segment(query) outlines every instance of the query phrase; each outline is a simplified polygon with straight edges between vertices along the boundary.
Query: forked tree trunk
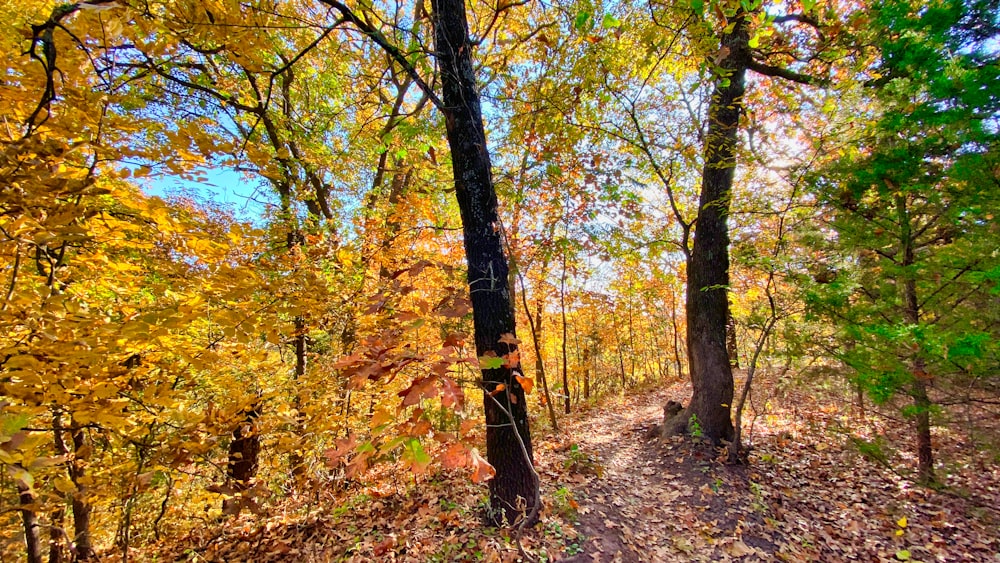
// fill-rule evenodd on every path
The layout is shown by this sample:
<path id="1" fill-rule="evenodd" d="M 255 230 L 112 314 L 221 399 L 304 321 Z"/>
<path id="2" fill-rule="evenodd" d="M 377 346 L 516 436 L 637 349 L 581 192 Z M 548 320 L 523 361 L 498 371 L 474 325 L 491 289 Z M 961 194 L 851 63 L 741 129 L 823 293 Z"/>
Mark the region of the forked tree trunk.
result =
<path id="1" fill-rule="evenodd" d="M 515 335 L 515 322 L 508 284 L 508 262 L 503 250 L 496 192 L 494 186 L 471 53 L 474 46 L 470 42 L 464 0 L 432 0 L 435 48 L 441 75 L 444 109 L 457 199 L 462 221 L 477 354 L 481 357 L 491 352 L 501 357 L 516 351 L 516 345 L 499 341 L 505 335 Z M 526 516 L 525 525 L 532 525 L 538 520 L 539 482 L 534 468 L 524 389 L 514 377 L 510 366 L 483 370 L 487 457 L 497 473 L 489 483 L 493 520 L 514 522 Z"/>
<path id="2" fill-rule="evenodd" d="M 748 44 L 748 26 L 744 14 L 739 13 L 731 23 L 732 29 L 721 37 L 719 68 L 709 110 L 709 121 L 705 147 L 705 161 L 694 242 L 688 265 L 687 296 L 687 327 L 688 353 L 693 391 L 690 407 L 680 416 L 694 417 L 702 435 L 714 443 L 732 440 L 734 430 L 731 418 L 734 383 L 726 342 L 728 317 L 729 253 L 728 217 L 736 162 L 735 154 L 745 83 L 745 74 L 751 60 Z"/>

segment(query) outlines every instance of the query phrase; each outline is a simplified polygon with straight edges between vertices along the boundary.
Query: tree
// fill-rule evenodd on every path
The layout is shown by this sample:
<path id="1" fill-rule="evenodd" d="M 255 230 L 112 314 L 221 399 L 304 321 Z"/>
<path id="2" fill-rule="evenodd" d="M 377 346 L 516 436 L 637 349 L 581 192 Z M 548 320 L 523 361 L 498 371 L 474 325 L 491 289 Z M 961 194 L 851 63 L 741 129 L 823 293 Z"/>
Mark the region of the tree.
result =
<path id="1" fill-rule="evenodd" d="M 470 296 L 472 303 L 477 355 L 484 358 L 490 354 L 510 358 L 516 353 L 514 312 L 508 281 L 508 265 L 502 244 L 496 196 L 472 58 L 464 0 L 433 0 L 436 53 L 442 70 L 443 110 L 445 115 L 458 203 L 462 218 Z M 519 366 L 516 361 L 507 361 L 504 365 L 483 370 L 488 460 L 498 472 L 490 484 L 491 502 L 496 520 L 505 516 L 511 523 L 521 516 L 532 526 L 538 517 L 539 481 L 534 469 L 524 389 L 516 376 Z"/>
<path id="2" fill-rule="evenodd" d="M 819 42 L 815 53 L 804 59 L 825 66 L 821 53 L 827 42 L 817 20 L 806 13 L 816 6 L 803 1 L 804 13 L 774 17 L 766 14 L 759 3 L 720 3 L 712 4 L 722 25 L 712 71 L 714 87 L 708 110 L 708 121 L 703 145 L 704 159 L 697 217 L 694 222 L 694 239 L 688 259 L 687 304 L 687 342 L 693 392 L 690 403 L 667 428 L 696 424 L 701 434 L 716 444 L 733 439 L 734 431 L 731 414 L 734 385 L 727 343 L 727 328 L 729 321 L 729 229 L 727 224 L 737 163 L 737 149 L 741 117 L 743 113 L 747 71 L 802 84 L 822 84 L 826 80 L 789 69 L 787 65 L 794 56 L 775 39 L 775 45 L 761 45 L 761 38 L 773 23 L 801 24 L 815 31 Z"/>
<path id="3" fill-rule="evenodd" d="M 472 305 L 475 346 L 482 368 L 486 435 L 487 459 L 497 472 L 490 482 L 491 516 L 495 521 L 532 525 L 537 522 L 539 509 L 539 479 L 534 469 L 525 390 L 521 383 L 513 303 L 509 283 L 509 267 L 502 243 L 502 229 L 480 102 L 464 0 L 436 0 L 432 2 L 435 55 L 439 64 L 442 95 L 437 96 L 404 55 L 380 33 L 340 2 L 324 0 L 382 48 L 397 63 L 406 69 L 435 106 L 444 114 L 456 195 L 462 222 L 470 300 Z"/>
<path id="4" fill-rule="evenodd" d="M 686 302 L 688 354 L 692 385 L 692 398 L 686 410 L 679 415 L 683 419 L 688 416 L 691 426 L 698 425 L 702 435 L 716 443 L 733 438 L 733 427 L 730 414 L 734 388 L 733 376 L 726 341 L 726 329 L 729 317 L 728 291 L 729 281 L 729 237 L 727 219 L 736 163 L 736 148 L 746 73 L 750 60 L 748 23 L 746 14 L 739 12 L 731 25 L 731 30 L 723 33 L 720 39 L 720 52 L 725 54 L 719 68 L 708 112 L 708 126 L 704 146 L 704 164 L 694 240 L 688 262 Z"/>
<path id="5" fill-rule="evenodd" d="M 828 276 L 810 292 L 812 306 L 835 324 L 842 339 L 852 343 L 835 353 L 852 371 L 851 380 L 881 404 L 902 393 L 911 403 L 898 408 L 912 421 L 919 482 L 935 483 L 932 427 L 941 402 L 971 401 L 995 384 L 998 320 L 984 304 L 996 295 L 1000 265 L 996 250 L 1000 240 L 992 215 L 1000 206 L 1000 133 L 996 125 L 1000 112 L 1000 97 L 992 86 L 1000 77 L 995 45 L 1000 33 L 996 2 L 946 1 L 930 7 L 904 0 L 885 0 L 873 6 L 871 39 L 879 55 L 866 88 L 876 88 L 869 103 L 851 109 L 853 114 L 871 116 L 857 140 L 812 179 L 814 188 L 829 209 L 829 233 L 820 247 L 829 253 Z"/>

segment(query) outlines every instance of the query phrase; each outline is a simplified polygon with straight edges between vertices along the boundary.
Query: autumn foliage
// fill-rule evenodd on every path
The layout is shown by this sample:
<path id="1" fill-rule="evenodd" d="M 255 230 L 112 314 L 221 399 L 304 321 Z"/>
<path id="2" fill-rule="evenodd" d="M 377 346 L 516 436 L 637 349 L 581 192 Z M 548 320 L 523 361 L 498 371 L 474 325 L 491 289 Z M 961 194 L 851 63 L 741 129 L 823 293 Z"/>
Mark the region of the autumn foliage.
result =
<path id="1" fill-rule="evenodd" d="M 555 10 L 523 2 L 468 3 L 468 44 L 446 55 L 435 39 L 442 3 L 86 0 L 67 4 L 36 1 L 0 4 L 5 71 L 0 78 L 0 557 L 56 562 L 138 554 L 253 515 L 266 519 L 290 510 L 321 522 L 314 505 L 373 484 L 411 498 L 383 501 L 446 528 L 459 522 L 458 508 L 425 514 L 415 497 L 450 506 L 447 483 L 461 481 L 461 498 L 517 531 L 577 502 L 546 481 L 553 455 L 577 441 L 557 430 L 569 414 L 691 378 L 691 340 L 704 337 L 731 372 L 715 422 L 686 409 L 680 426 L 690 439 L 711 438 L 730 462 L 762 463 L 740 440 L 742 430 L 770 424 L 771 400 L 754 403 L 754 388 L 782 397 L 815 391 L 842 410 L 818 415 L 848 450 L 927 485 L 946 487 L 960 456 L 996 464 L 1000 261 L 997 256 L 998 128 L 996 18 L 984 3 L 941 2 L 930 16 L 907 1 L 770 3 L 702 0 L 665 4 L 558 2 Z M 440 93 L 452 67 L 467 63 L 485 137 L 454 153 L 456 106 Z M 469 233 L 483 207 L 468 207 L 469 178 L 455 162 L 475 156 L 497 218 Z M 489 508 L 489 490 L 538 490 L 550 496 Z M 730 116 L 724 159 L 713 160 L 718 112 Z M 729 186 L 702 202 L 703 176 L 728 176 Z M 365 554 L 392 554 L 402 545 L 381 536 Z M 685 303 L 713 294 L 709 322 Z M 566 453 L 575 470 L 597 476 L 595 461 Z M 709 264 L 716 270 L 695 293 L 690 273 Z M 495 244 L 486 263 L 470 258 L 481 241 Z M 483 316 L 484 298 L 503 294 L 503 308 Z M 780 412 L 815 430 L 812 417 L 789 407 Z M 501 317 L 508 324 L 484 342 L 484 325 Z M 506 432 L 514 449 L 497 453 L 493 437 Z M 543 446 L 534 465 L 529 423 Z M 704 251 L 712 213 L 717 247 Z"/>

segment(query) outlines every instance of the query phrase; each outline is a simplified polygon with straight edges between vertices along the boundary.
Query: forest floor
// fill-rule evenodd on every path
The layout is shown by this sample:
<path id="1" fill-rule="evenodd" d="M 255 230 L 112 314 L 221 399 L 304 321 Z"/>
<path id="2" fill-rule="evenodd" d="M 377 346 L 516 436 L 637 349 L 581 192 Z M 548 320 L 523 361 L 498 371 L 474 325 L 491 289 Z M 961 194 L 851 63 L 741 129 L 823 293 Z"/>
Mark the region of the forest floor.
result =
<path id="1" fill-rule="evenodd" d="M 869 448 L 867 458 L 842 429 L 850 416 L 810 395 L 782 397 L 781 403 L 795 406 L 781 411 L 769 403 L 751 431 L 752 448 L 747 465 L 725 465 L 719 451 L 689 439 L 650 439 L 648 430 L 661 420 L 665 401 L 686 399 L 690 392 L 682 383 L 618 399 L 562 420 L 560 432 L 535 437 L 535 455 L 543 486 L 544 508 L 539 526 L 515 538 L 512 532 L 483 527 L 484 485 L 473 485 L 463 473 L 441 473 L 415 481 L 386 472 L 384 479 L 370 478 L 368 486 L 318 490 L 307 498 L 291 498 L 256 515 L 247 514 L 157 547 L 156 555 L 167 560 L 230 561 L 534 561 L 609 562 L 734 561 L 1000 561 L 1000 470 L 996 458 L 940 449 L 954 464 L 946 479 L 949 489 L 939 492 L 919 487 L 893 470 L 903 454 Z M 906 444 L 904 429 L 897 429 L 899 444 Z"/>

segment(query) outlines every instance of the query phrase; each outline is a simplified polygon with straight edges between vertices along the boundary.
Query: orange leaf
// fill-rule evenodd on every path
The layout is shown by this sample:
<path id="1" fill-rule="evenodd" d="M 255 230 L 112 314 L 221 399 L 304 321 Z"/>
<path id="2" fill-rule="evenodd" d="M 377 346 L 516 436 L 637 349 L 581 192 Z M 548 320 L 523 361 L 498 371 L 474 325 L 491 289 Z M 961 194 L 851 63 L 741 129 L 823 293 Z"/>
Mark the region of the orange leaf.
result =
<path id="1" fill-rule="evenodd" d="M 511 368 L 515 368 L 519 366 L 519 351 L 515 350 L 505 355 L 504 354 L 505 367 Z"/>
<path id="2" fill-rule="evenodd" d="M 442 405 L 445 407 L 461 409 L 464 402 L 464 393 L 457 383 L 451 377 L 441 377 L 440 380 L 442 384 Z"/>
<path id="3" fill-rule="evenodd" d="M 533 388 L 534 383 L 531 378 L 524 377 L 520 375 L 515 375 L 515 377 L 518 382 L 524 390 L 525 394 L 530 394 Z"/>
<path id="4" fill-rule="evenodd" d="M 473 482 L 478 484 L 490 480 L 495 476 L 496 472 L 495 468 L 485 459 L 479 454 L 478 449 L 473 448 L 470 452 L 470 458 L 473 471 L 472 476 Z"/>
<path id="5" fill-rule="evenodd" d="M 461 443 L 452 443 L 447 449 L 443 455 L 443 464 L 446 469 L 454 469 L 466 465 L 469 461 L 469 453 L 467 447 Z"/>
<path id="6" fill-rule="evenodd" d="M 398 393 L 399 396 L 404 398 L 402 405 L 403 407 L 415 405 L 425 398 L 432 398 L 438 395 L 440 389 L 434 384 L 437 377 L 420 377 L 416 379 L 411 383 L 410 387 Z"/>
<path id="7" fill-rule="evenodd" d="M 503 383 L 499 383 L 501 384 L 497 384 L 493 391 L 492 390 L 489 394 L 491 397 L 496 395 L 506 389 L 506 385 Z"/>

